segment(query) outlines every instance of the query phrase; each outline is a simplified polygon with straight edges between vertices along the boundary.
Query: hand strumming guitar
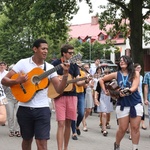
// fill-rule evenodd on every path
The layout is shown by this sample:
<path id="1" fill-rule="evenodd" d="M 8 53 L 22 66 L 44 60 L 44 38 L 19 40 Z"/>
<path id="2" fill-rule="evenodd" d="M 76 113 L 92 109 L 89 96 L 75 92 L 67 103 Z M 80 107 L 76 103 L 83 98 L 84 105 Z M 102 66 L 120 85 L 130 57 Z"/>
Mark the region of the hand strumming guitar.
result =
<path id="1" fill-rule="evenodd" d="M 18 77 L 16 79 L 16 84 L 20 84 L 25 83 L 28 79 L 28 75 L 21 72 L 22 73 L 18 73 Z"/>

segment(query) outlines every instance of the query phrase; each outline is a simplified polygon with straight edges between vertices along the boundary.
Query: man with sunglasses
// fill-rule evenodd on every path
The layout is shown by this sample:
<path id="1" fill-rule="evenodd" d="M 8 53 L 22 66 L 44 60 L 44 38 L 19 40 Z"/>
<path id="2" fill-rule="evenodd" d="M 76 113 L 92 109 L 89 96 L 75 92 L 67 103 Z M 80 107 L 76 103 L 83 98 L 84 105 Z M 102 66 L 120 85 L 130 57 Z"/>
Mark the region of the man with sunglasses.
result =
<path id="1" fill-rule="evenodd" d="M 76 120 L 77 116 L 77 96 L 75 86 L 74 86 L 72 90 L 72 91 L 63 92 L 60 96 L 54 99 L 55 104 L 56 118 L 56 119 L 58 123 L 57 136 L 57 140 L 58 150 L 68 150 L 68 145 L 70 136 L 71 128 L 71 122 L 72 120 Z M 55 67 L 56 66 L 68 60 L 73 56 L 74 52 L 74 47 L 68 44 L 66 44 L 61 47 L 61 57 L 62 58 L 54 60 L 52 63 Z M 77 65 L 71 63 L 70 65 L 69 74 L 71 74 L 72 78 L 79 78 L 80 72 L 79 74 L 79 69 Z M 85 81 L 78 81 L 76 84 L 79 85 L 84 85 L 85 83 Z M 63 70 L 61 69 L 57 71 L 57 74 L 61 75 L 63 74 Z M 88 82 L 88 80 L 86 81 L 87 82 Z"/>

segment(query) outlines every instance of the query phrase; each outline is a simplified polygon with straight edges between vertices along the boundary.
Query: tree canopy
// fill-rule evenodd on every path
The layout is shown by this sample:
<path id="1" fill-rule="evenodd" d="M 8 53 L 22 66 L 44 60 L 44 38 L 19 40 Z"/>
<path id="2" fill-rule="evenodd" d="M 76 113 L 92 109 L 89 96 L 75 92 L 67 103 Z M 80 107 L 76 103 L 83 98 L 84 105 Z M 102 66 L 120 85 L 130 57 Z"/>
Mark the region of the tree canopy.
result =
<path id="1" fill-rule="evenodd" d="M 1 54 L 0 59 L 8 61 L 11 63 L 15 62 L 24 57 L 30 56 L 32 52 L 31 49 L 34 40 L 38 38 L 46 38 L 49 43 L 51 51 L 50 55 L 55 55 L 55 51 L 60 45 L 60 43 L 66 42 L 68 35 L 67 37 L 68 26 L 67 21 L 72 19 L 72 14 L 76 14 L 78 7 L 75 0 L 38 0 L 2 0 L 2 2 L 0 5 L 0 18 L 1 22 L 0 27 L 0 52 Z"/>
<path id="2" fill-rule="evenodd" d="M 68 34 L 68 21 L 72 19 L 73 15 L 76 14 L 79 8 L 76 0 L 27 0 L 1 0 L 0 7 L 0 59 L 10 63 L 14 63 L 20 59 L 26 57 L 31 56 L 32 52 L 31 48 L 34 40 L 42 37 L 47 39 L 50 48 L 50 52 L 48 58 L 49 59 L 58 55 L 59 55 L 60 44 L 67 42 Z M 148 25 L 144 25 L 144 21 L 150 14 L 150 0 L 108 0 L 109 3 L 106 7 L 102 6 L 99 8 L 106 8 L 99 16 L 100 28 L 104 28 L 106 24 L 113 24 L 114 28 L 109 32 L 112 36 L 116 33 L 121 32 L 123 33 L 124 37 L 129 37 L 132 55 L 134 62 L 142 63 L 143 54 L 142 47 L 142 38 L 143 32 L 142 28 L 143 26 L 148 29 L 150 28 Z M 91 0 L 85 0 L 89 5 L 89 12 L 93 11 L 92 10 L 92 5 Z M 143 9 L 146 9 L 145 14 L 141 14 Z M 124 19 L 124 24 L 121 24 L 122 19 Z M 97 49 L 96 43 L 93 48 Z M 92 56 L 97 51 L 93 51 Z M 145 38 L 148 42 L 149 38 Z M 84 54 L 86 58 L 88 54 Z M 86 47 L 86 43 L 84 46 Z M 78 1 L 84 1 L 80 0 Z M 126 21 L 129 20 L 129 22 Z"/>
<path id="3" fill-rule="evenodd" d="M 122 0 L 108 0 L 108 2 L 109 2 L 107 6 L 100 6 L 100 8 L 104 8 L 105 10 L 99 15 L 99 19 L 100 27 L 101 28 L 105 29 L 106 25 L 109 24 L 113 24 L 113 28 L 109 31 L 107 31 L 112 37 L 116 34 L 120 32 L 123 33 L 124 37 L 125 38 L 129 38 L 131 50 L 132 58 L 134 62 L 139 62 L 143 67 L 143 55 L 142 44 L 143 32 L 144 20 L 150 17 L 150 0 L 128 0 L 130 1 Z M 147 25 L 144 26 L 148 29 L 150 27 Z M 145 11 L 144 15 L 143 12 L 143 8 Z"/>

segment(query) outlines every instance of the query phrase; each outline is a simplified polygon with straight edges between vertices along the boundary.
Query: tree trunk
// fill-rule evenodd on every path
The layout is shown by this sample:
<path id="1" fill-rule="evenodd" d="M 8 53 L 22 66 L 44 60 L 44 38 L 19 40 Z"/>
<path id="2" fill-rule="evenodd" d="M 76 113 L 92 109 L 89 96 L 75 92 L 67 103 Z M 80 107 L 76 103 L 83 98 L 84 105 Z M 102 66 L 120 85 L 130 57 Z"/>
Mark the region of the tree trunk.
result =
<path id="1" fill-rule="evenodd" d="M 143 0 L 131 0 L 131 10 L 129 15 L 130 25 L 131 31 L 130 36 L 129 40 L 130 39 L 131 55 L 134 63 L 140 63 L 142 67 L 143 68 L 144 68 L 143 65 L 144 67 L 143 57 L 142 40 L 142 23 L 143 25 L 142 20 L 142 8 Z"/>

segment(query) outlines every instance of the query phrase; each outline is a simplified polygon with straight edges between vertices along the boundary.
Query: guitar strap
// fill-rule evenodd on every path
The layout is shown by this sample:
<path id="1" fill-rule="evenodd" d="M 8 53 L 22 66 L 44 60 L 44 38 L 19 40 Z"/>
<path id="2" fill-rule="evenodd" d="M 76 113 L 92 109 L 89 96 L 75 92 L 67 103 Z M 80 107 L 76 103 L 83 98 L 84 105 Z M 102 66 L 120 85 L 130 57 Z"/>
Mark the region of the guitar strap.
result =
<path id="1" fill-rule="evenodd" d="M 44 60 L 44 69 L 42 70 L 46 71 L 46 62 Z"/>

